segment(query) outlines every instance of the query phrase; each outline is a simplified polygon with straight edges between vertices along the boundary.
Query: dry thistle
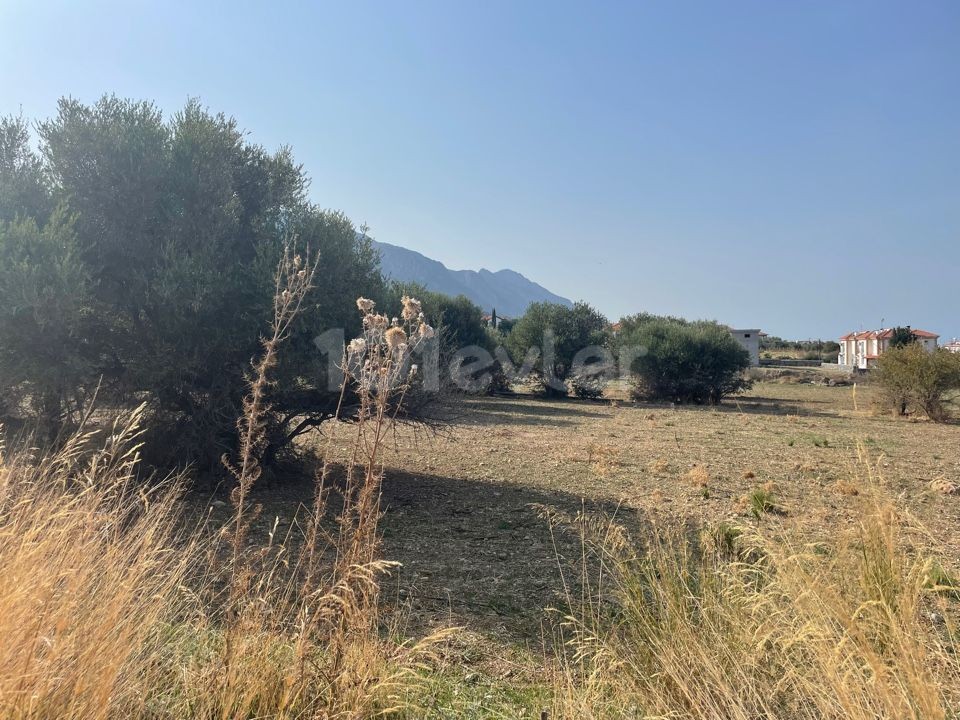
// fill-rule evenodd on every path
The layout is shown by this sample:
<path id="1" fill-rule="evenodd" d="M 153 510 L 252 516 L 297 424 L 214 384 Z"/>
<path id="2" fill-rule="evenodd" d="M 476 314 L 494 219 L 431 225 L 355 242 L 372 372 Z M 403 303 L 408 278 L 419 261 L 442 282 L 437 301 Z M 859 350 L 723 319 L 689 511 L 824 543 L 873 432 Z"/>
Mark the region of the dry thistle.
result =
<path id="1" fill-rule="evenodd" d="M 396 350 L 407 343 L 407 334 L 401 327 L 391 327 L 385 334 L 385 339 L 390 350 Z"/>
<path id="2" fill-rule="evenodd" d="M 658 474 L 665 473 L 669 468 L 669 462 L 663 458 L 658 458 L 657 460 L 653 461 L 648 465 L 648 469 L 651 473 Z"/>
<path id="3" fill-rule="evenodd" d="M 419 318 L 421 315 L 421 302 L 405 295 L 402 298 L 403 309 L 402 312 L 402 316 L 404 320 L 409 322 Z"/>
<path id="4" fill-rule="evenodd" d="M 708 471 L 703 465 L 695 465 L 686 473 L 686 478 L 694 487 L 701 488 L 707 487 L 710 480 L 710 476 Z"/>

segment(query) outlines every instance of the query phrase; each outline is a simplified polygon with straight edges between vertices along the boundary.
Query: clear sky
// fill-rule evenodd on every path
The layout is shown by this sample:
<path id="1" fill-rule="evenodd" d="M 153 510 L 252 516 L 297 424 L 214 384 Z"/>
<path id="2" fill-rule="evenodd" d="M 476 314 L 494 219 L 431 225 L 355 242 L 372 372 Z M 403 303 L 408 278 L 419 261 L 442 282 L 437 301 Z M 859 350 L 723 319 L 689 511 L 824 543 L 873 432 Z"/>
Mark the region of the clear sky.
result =
<path id="1" fill-rule="evenodd" d="M 711 318 L 792 338 L 834 337 L 852 329 L 907 323 L 949 336 L 960 335 L 960 1 L 713 2 L 415 2 L 52 2 L 0 0 L 0 112 L 44 118 L 63 94 L 91 102 L 104 92 L 155 101 L 169 113 L 195 95 L 212 109 L 233 115 L 264 146 L 290 145 L 313 179 L 311 194 L 319 205 L 342 210 L 381 240 L 415 249 L 454 268 L 513 268 L 560 294 L 589 301 L 613 319 L 640 310 Z"/>

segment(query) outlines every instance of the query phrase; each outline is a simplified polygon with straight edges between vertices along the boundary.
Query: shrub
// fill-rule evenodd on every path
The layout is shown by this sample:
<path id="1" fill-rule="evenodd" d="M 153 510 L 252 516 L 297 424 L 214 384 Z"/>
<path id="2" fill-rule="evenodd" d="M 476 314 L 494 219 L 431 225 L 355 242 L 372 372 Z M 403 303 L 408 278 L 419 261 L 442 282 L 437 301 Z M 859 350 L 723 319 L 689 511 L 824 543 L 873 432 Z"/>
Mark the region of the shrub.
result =
<path id="1" fill-rule="evenodd" d="M 912 408 L 922 411 L 934 422 L 945 422 L 951 417 L 948 408 L 951 393 L 960 389 L 960 355 L 940 348 L 930 353 L 917 343 L 910 343 L 889 349 L 878 358 L 875 376 L 882 390 L 885 404 L 902 416 Z"/>
<path id="2" fill-rule="evenodd" d="M 260 348 L 259 330 L 271 320 L 274 270 L 285 245 L 309 248 L 322 270 L 293 327 L 269 393 L 268 429 L 271 449 L 285 445 L 305 425 L 330 417 L 338 396 L 328 388 L 326 359 L 315 349 L 312 339 L 328 328 L 360 329 L 352 301 L 359 294 L 377 296 L 382 287 L 376 252 L 342 214 L 317 210 L 306 198 L 307 177 L 286 148 L 272 154 L 249 141 L 233 119 L 209 113 L 194 100 L 166 121 L 152 104 L 105 97 L 92 106 L 64 99 L 55 118 L 39 123 L 40 154 L 33 153 L 23 122 L 6 119 L 0 131 L 0 387 L 13 389 L 26 402 L 7 401 L 7 407 L 24 407 L 46 421 L 52 433 L 78 415 L 77 408 L 100 385 L 101 398 L 123 404 L 134 398 L 147 400 L 149 426 L 170 459 L 217 469 L 220 455 L 235 444 L 233 421 L 241 409 L 249 360 Z"/>
<path id="3" fill-rule="evenodd" d="M 10 414 L 23 409 L 43 421 L 45 440 L 51 440 L 66 417 L 77 415 L 88 399 L 87 393 L 94 389 L 89 385 L 98 360 L 98 349 L 83 341 L 90 327 L 91 285 L 90 275 L 79 259 L 72 220 L 61 210 L 57 210 L 42 229 L 32 217 L 0 223 L 0 402 Z"/>
<path id="4" fill-rule="evenodd" d="M 418 283 L 391 282 L 387 289 L 385 306 L 394 307 L 399 305 L 403 296 L 413 296 L 419 299 L 425 320 L 437 329 L 442 338 L 444 350 L 449 353 L 468 346 L 477 346 L 488 350 L 492 349 L 487 327 L 483 321 L 483 310 L 463 295 L 453 296 L 428 290 Z"/>
<path id="5" fill-rule="evenodd" d="M 521 364 L 532 350 L 539 352 L 533 372 L 546 394 L 555 395 L 567 395 L 567 388 L 565 382 L 581 359 L 585 361 L 598 359 L 595 353 L 584 358 L 582 351 L 590 352 L 590 348 L 600 348 L 607 343 L 607 321 L 605 317 L 586 303 L 578 302 L 572 307 L 550 303 L 535 303 L 530 306 L 524 316 L 518 319 L 507 337 L 507 348 L 515 363 Z M 590 373 L 596 376 L 595 385 L 603 382 L 604 373 Z"/>
<path id="6" fill-rule="evenodd" d="M 607 378 L 602 374 L 591 374 L 583 370 L 572 373 L 568 380 L 568 384 L 570 389 L 575 396 L 582 399 L 601 399 L 604 394 L 604 389 L 607 383 Z"/>
<path id="7" fill-rule="evenodd" d="M 743 375 L 749 366 L 749 356 L 724 327 L 712 322 L 683 323 L 668 319 L 656 319 L 639 326 L 619 338 L 622 363 L 625 351 L 637 352 L 630 367 L 637 381 L 635 394 L 641 397 L 684 403 L 688 402 L 718 404 L 725 396 L 750 388 L 751 382 Z"/>
<path id="8" fill-rule="evenodd" d="M 606 345 L 608 339 L 606 318 L 587 304 L 579 301 L 572 307 L 544 302 L 532 304 L 512 328 L 507 338 L 507 348 L 514 362 L 522 365 L 528 354 L 537 353 L 532 373 L 543 392 L 549 395 L 567 395 L 566 381 L 576 365 L 583 361 L 584 366 L 588 366 L 590 360 L 596 360 L 596 355 L 591 353 L 591 348 L 596 349 Z M 585 350 L 590 357 L 583 356 Z M 602 382 L 599 376 L 596 382 Z"/>

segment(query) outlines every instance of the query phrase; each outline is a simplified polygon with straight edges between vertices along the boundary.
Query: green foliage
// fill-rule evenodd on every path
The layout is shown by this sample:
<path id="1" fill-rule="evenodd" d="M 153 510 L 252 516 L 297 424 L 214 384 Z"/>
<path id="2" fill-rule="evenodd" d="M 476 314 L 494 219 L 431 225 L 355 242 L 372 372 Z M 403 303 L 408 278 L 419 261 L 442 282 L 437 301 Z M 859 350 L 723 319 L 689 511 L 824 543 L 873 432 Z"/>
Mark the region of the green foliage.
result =
<path id="1" fill-rule="evenodd" d="M 578 302 L 572 308 L 559 304 L 542 302 L 532 304 L 522 318 L 517 320 L 507 338 L 507 348 L 515 363 L 522 364 L 532 348 L 539 352 L 534 368 L 534 375 L 541 380 L 548 394 L 566 394 L 565 382 L 573 368 L 576 360 L 584 359 L 581 352 L 592 347 L 604 347 L 608 342 L 607 321 L 605 317 L 586 303 Z M 551 358 L 544 364 L 545 356 L 551 354 Z"/>
<path id="2" fill-rule="evenodd" d="M 777 336 L 760 336 L 760 350 L 785 350 L 790 349 L 805 352 L 804 359 L 815 359 L 823 355 L 838 354 L 840 347 L 839 343 L 835 341 L 811 340 L 794 341 L 781 338 Z"/>
<path id="3" fill-rule="evenodd" d="M 271 438 L 281 443 L 289 439 L 289 424 L 308 416 L 324 417 L 337 394 L 328 392 L 324 360 L 311 340 L 329 327 L 358 330 L 355 297 L 382 293 L 377 254 L 342 214 L 318 210 L 306 200 L 307 177 L 286 148 L 273 154 L 247 141 L 234 119 L 209 112 L 194 100 L 166 121 L 153 104 L 105 97 L 91 107 L 71 99 L 60 100 L 57 116 L 39 124 L 40 156 L 32 154 L 23 122 L 7 119 L 2 126 L 3 169 L 0 175 L 0 218 L 23 217 L 0 230 L 0 255 L 19 263 L 16 273 L 7 262 L 0 290 L 0 344 L 5 350 L 0 387 L 19 385 L 29 400 L 67 394 L 70 386 L 84 396 L 102 380 L 102 395 L 122 401 L 141 396 L 149 401 L 156 433 L 169 429 L 167 448 L 189 462 L 202 453 L 201 465 L 217 466 L 220 454 L 232 444 L 251 359 L 259 349 L 261 333 L 271 320 L 275 270 L 284 244 L 293 244 L 320 262 L 318 280 L 288 340 L 271 394 Z M 55 345 L 59 349 L 33 375 L 17 367 L 8 348 Z M 45 297 L 27 294 L 29 281 L 47 288 Z"/>
<path id="4" fill-rule="evenodd" d="M 604 374 L 596 374 L 580 373 L 574 372 L 569 377 L 568 382 L 570 389 L 576 397 L 583 399 L 590 399 L 595 400 L 602 399 L 604 395 L 604 391 L 607 381 L 607 376 Z"/>
<path id="5" fill-rule="evenodd" d="M 960 355 L 941 348 L 931 352 L 914 342 L 900 347 L 893 347 L 882 354 L 878 359 L 875 375 L 883 391 L 884 403 L 899 414 L 905 414 L 911 409 L 922 411 L 934 422 L 947 422 L 950 418 L 949 406 L 950 394 L 960 389 Z"/>
<path id="6" fill-rule="evenodd" d="M 24 405 L 36 416 L 43 419 L 47 433 L 52 437 L 65 416 L 78 411 L 85 400 L 84 386 L 99 358 L 99 350 L 85 341 L 86 330 L 90 325 L 90 277 L 77 257 L 73 223 L 63 210 L 57 210 L 41 230 L 32 218 L 0 223 L 0 376 L 0 405 L 9 412 Z"/>
<path id="7" fill-rule="evenodd" d="M 890 347 L 895 348 L 903 347 L 912 344 L 916 342 L 916 338 L 911 328 L 909 327 L 896 327 L 892 329 L 892 336 L 890 340 Z"/>
<path id="8" fill-rule="evenodd" d="M 688 402 L 717 404 L 726 396 L 748 388 L 751 382 L 743 376 L 749 365 L 749 356 L 724 327 L 712 322 L 691 322 L 648 316 L 640 323 L 635 323 L 627 330 L 622 330 L 617 339 L 621 363 L 628 363 L 637 380 L 637 395 L 649 398 L 684 403 Z"/>
<path id="9" fill-rule="evenodd" d="M 41 227 L 45 223 L 53 209 L 53 203 L 46 174 L 41 161 L 30 148 L 30 134 L 26 121 L 20 117 L 0 117 L 0 222 L 10 222 L 18 218 L 34 218 Z"/>
<path id="10" fill-rule="evenodd" d="M 386 295 L 386 307 L 399 307 L 401 299 L 404 295 L 417 298 L 420 302 L 425 319 L 430 325 L 437 329 L 445 346 L 453 351 L 469 346 L 477 346 L 488 350 L 492 349 L 481 309 L 466 297 L 462 295 L 455 297 L 429 290 L 417 283 L 406 283 L 394 282 L 389 285 Z"/>
<path id="11" fill-rule="evenodd" d="M 772 492 L 766 488 L 759 487 L 752 490 L 748 497 L 748 503 L 751 514 L 759 521 L 764 514 L 771 513 L 778 514 L 782 512 L 775 502 Z"/>
<path id="12" fill-rule="evenodd" d="M 640 312 L 635 314 L 623 317 L 620 321 L 620 337 L 628 336 L 638 330 L 652 323 L 659 322 L 665 322 L 685 326 L 690 325 L 690 321 L 680 317 L 665 315 L 660 315 L 644 312 Z"/>

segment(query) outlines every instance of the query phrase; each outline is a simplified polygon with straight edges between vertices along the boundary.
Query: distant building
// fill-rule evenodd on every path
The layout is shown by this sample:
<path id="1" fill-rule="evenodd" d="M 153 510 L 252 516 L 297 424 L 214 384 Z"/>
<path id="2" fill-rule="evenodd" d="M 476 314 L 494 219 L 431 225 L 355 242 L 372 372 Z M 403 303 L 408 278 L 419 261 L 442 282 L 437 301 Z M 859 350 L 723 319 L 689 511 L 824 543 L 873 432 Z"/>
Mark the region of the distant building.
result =
<path id="1" fill-rule="evenodd" d="M 894 332 L 891 328 L 884 329 L 849 333 L 839 339 L 840 349 L 838 359 L 838 365 L 851 368 L 866 369 L 874 364 L 879 356 L 889 348 Z M 938 335 L 924 330 L 910 328 L 914 338 L 923 348 L 931 352 L 937 348 Z"/>
<path id="2" fill-rule="evenodd" d="M 512 319 L 498 314 L 495 309 L 489 314 L 482 314 L 482 323 L 487 326 L 499 328 L 502 322 L 511 320 Z"/>
<path id="3" fill-rule="evenodd" d="M 763 333 L 758 329 L 740 329 L 728 328 L 730 333 L 739 344 L 749 353 L 751 366 L 759 366 L 760 362 L 760 339 Z"/>
<path id="4" fill-rule="evenodd" d="M 950 352 L 956 353 L 960 353 L 960 339 L 955 338 L 950 342 L 943 345 L 943 348 Z"/>

